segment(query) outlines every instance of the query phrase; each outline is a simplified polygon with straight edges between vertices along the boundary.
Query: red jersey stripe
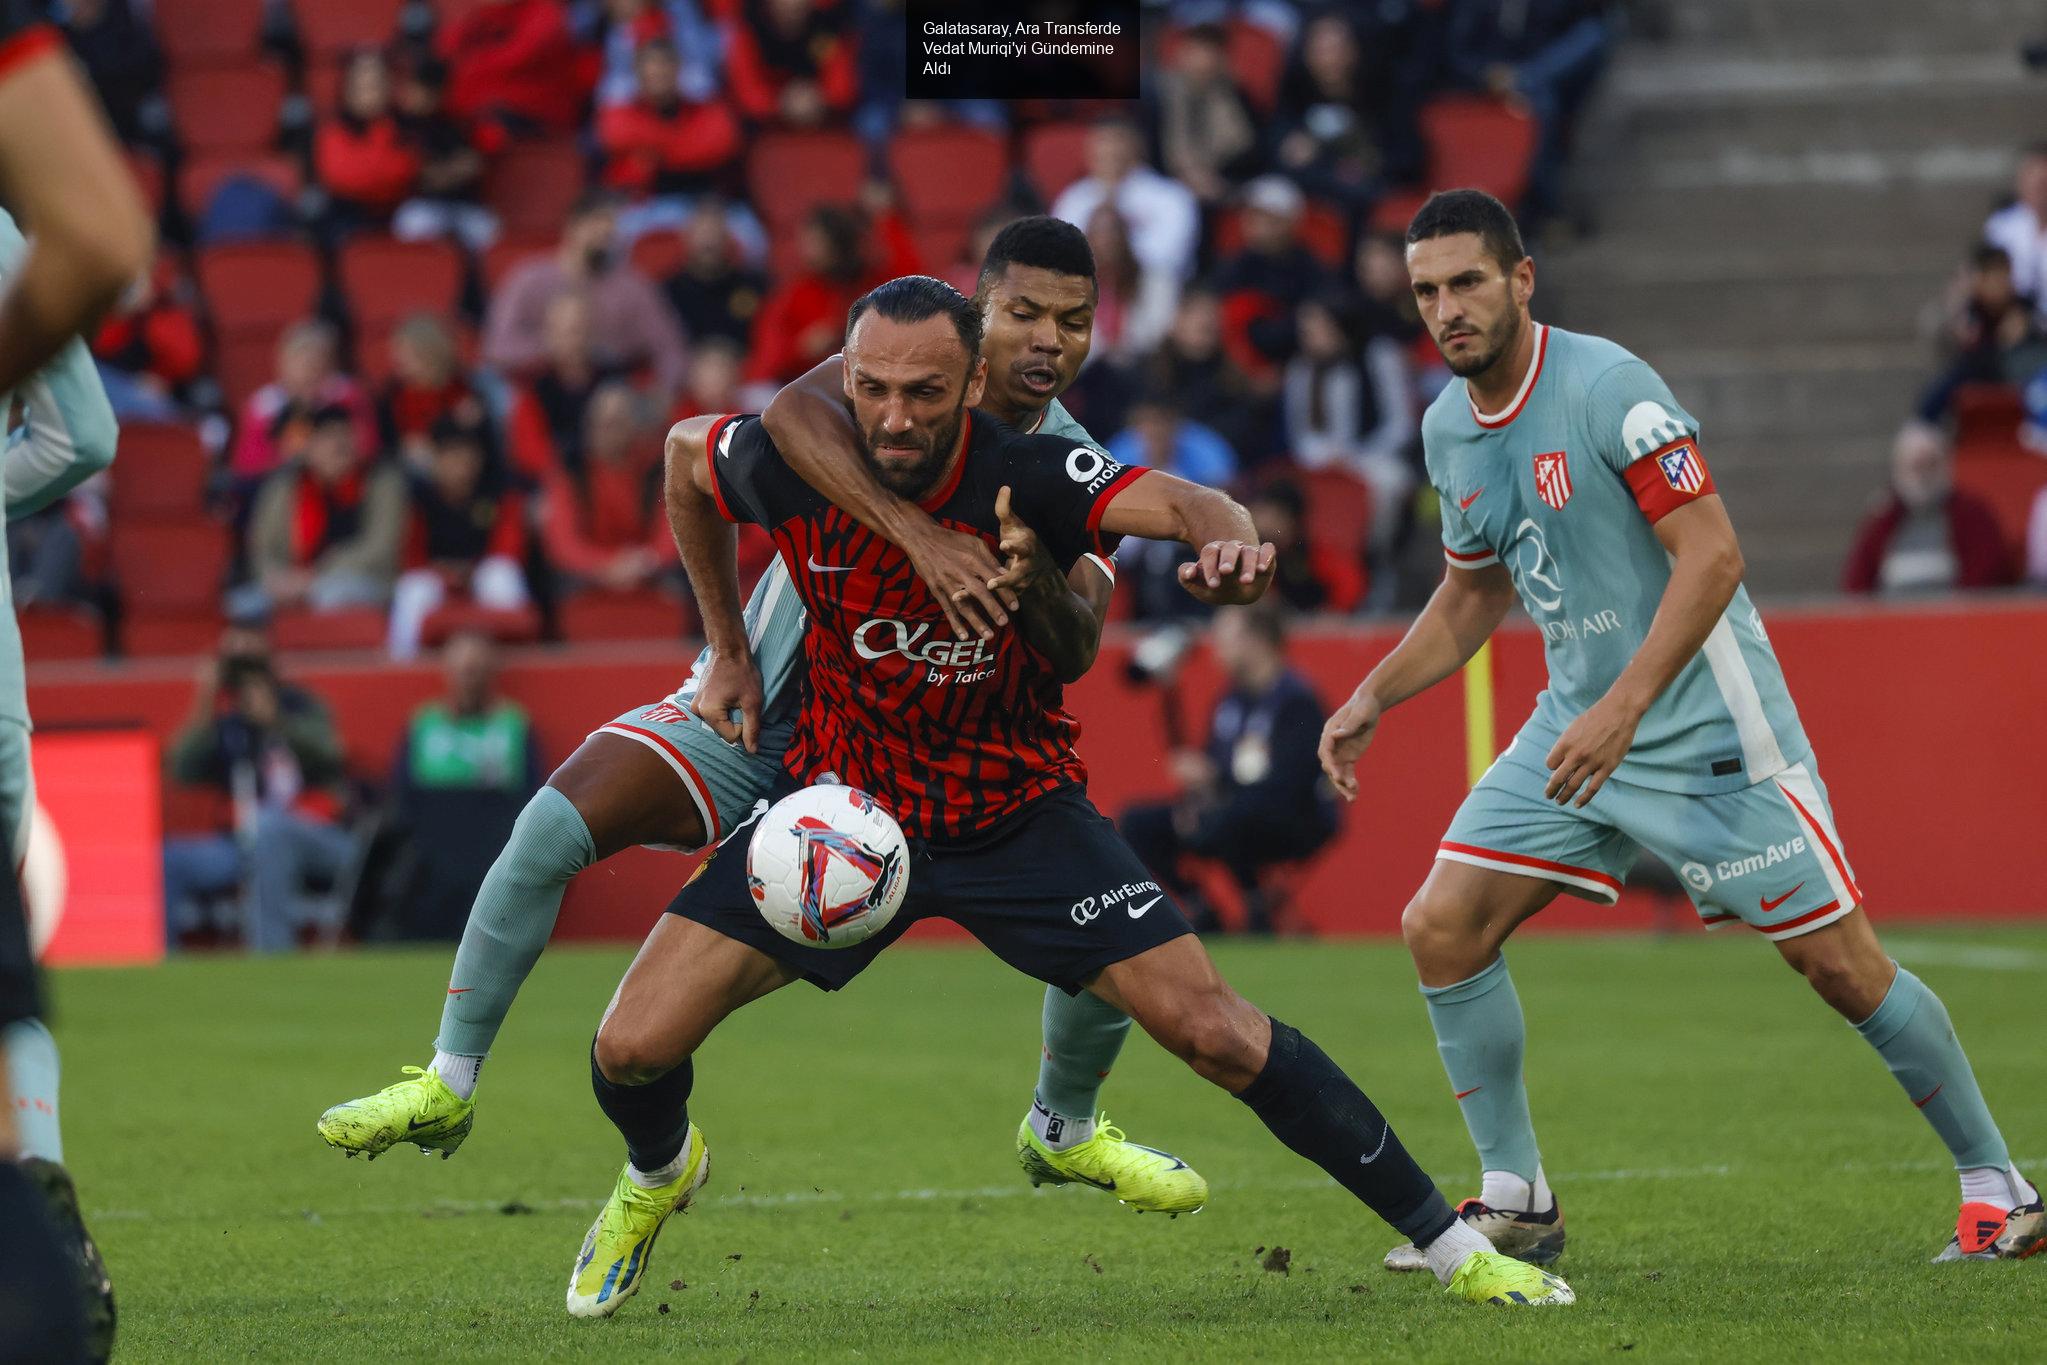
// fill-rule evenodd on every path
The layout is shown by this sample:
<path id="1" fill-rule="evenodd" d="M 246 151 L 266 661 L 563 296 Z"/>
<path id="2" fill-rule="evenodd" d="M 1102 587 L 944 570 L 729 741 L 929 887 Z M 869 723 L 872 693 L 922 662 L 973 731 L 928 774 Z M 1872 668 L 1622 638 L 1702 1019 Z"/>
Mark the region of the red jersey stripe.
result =
<path id="1" fill-rule="evenodd" d="M 0 45 L 0 79 L 42 55 L 58 50 L 61 46 L 61 39 L 55 28 L 45 24 L 39 24 L 24 30 Z"/>

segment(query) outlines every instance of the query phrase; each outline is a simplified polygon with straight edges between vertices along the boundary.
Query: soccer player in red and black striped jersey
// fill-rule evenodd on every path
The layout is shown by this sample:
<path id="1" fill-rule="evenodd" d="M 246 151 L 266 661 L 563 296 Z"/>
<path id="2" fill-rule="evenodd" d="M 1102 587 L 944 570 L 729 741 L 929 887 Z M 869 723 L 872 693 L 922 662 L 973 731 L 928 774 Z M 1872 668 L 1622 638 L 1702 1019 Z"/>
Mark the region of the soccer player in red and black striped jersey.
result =
<path id="1" fill-rule="evenodd" d="M 707 1147 L 687 1115 L 693 1054 L 727 1013 L 800 977 L 829 990 L 843 986 L 914 921 L 931 915 L 956 920 L 1011 966 L 1070 993 L 1088 989 L 1125 1013 L 1205 1078 L 1243 1100 L 1286 1145 L 1315 1162 L 1428 1252 L 1454 1295 L 1481 1302 L 1569 1302 L 1562 1281 L 1500 1254 L 1461 1224 L 1367 1097 L 1312 1042 L 1231 991 L 1180 914 L 1086 795 L 1075 722 L 1061 708 L 1060 685 L 1024 619 L 980 635 L 955 630 L 903 553 L 797 477 L 756 418 L 724 417 L 681 422 L 669 437 L 671 518 L 717 654 L 706 689 L 752 670 L 740 614 L 731 521 L 755 521 L 772 535 L 806 606 L 808 683 L 780 794 L 815 781 L 843 780 L 869 792 L 901 822 L 914 853 L 905 905 L 885 931 L 864 943 L 832 951 L 793 944 L 768 927 L 750 902 L 744 869 L 751 819 L 730 833 L 672 904 L 627 973 L 593 1045 L 593 1089 L 626 1141 L 629 1160 L 573 1267 L 567 1306 L 577 1316 L 609 1316 L 644 1280 L 654 1236 L 708 1175 Z M 1129 534 L 1189 543 L 1202 557 L 1182 578 L 1206 601 L 1245 602 L 1263 593 L 1273 565 L 1242 509 L 1224 497 L 1182 498 L 1171 476 L 1121 466 L 1091 448 L 1018 432 L 970 409 L 986 385 L 979 311 L 947 284 L 923 276 L 884 283 L 853 306 L 844 350 L 847 391 L 874 476 L 944 525 L 994 540 L 1014 512 L 1063 568 Z"/>

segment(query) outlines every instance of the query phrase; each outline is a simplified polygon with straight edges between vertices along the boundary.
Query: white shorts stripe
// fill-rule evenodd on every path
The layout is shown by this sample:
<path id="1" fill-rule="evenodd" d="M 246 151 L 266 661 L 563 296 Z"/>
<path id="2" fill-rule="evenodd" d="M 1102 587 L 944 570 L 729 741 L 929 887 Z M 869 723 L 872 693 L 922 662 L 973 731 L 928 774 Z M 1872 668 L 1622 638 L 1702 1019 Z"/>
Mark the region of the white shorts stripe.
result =
<path id="1" fill-rule="evenodd" d="M 1617 902 L 1618 894 L 1613 888 L 1590 878 L 1577 876 L 1568 872 L 1530 866 L 1458 851 L 1439 849 L 1435 858 L 1518 875 L 1554 881 L 1589 893 L 1589 897 L 1609 906 Z"/>
<path id="2" fill-rule="evenodd" d="M 709 794 L 700 788 L 694 776 L 665 746 L 647 735 L 612 724 L 606 724 L 593 733 L 613 734 L 639 743 L 659 756 L 675 773 L 696 806 L 708 841 L 718 841 L 718 821 Z M 687 853 L 696 850 L 671 846 L 651 846 Z"/>
<path id="3" fill-rule="evenodd" d="M 1832 893 L 1846 913 L 1860 902 L 1857 888 L 1843 876 L 1843 867 L 1852 876 L 1839 836 L 1833 825 L 1831 812 L 1804 763 L 1786 769 L 1774 778 L 1781 792 L 1796 800 L 1787 799 L 1794 817 L 1812 845 L 1812 850 Z M 1836 866 L 1835 853 L 1840 856 L 1840 866 Z M 1800 926 L 1802 933 L 1808 926 Z"/>

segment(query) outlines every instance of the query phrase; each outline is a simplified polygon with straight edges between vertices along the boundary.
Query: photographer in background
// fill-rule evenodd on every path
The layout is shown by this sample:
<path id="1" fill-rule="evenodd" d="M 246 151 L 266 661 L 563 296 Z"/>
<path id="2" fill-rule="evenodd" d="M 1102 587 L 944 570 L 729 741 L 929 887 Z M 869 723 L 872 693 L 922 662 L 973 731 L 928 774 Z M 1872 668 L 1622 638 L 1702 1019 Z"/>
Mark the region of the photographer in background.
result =
<path id="1" fill-rule="evenodd" d="M 337 820 L 344 751 L 327 706 L 312 694 L 277 677 L 263 628 L 238 621 L 223 632 L 217 657 L 201 665 L 190 717 L 170 746 L 166 764 L 171 781 L 186 785 L 214 787 L 232 803 L 232 829 L 224 833 L 166 838 L 164 854 L 165 895 L 172 936 L 199 928 L 194 899 L 241 892 L 244 944 L 254 951 L 271 952 L 292 948 L 300 925 L 314 921 L 328 938 L 339 928 L 339 907 L 325 915 L 307 906 L 301 891 L 309 878 L 338 884 L 353 864 L 357 841 Z"/>
<path id="2" fill-rule="evenodd" d="M 1287 667 L 1283 618 L 1272 607 L 1225 607 L 1215 614 L 1210 644 L 1231 685 L 1212 713 L 1206 750 L 1179 748 L 1171 758 L 1179 795 L 1171 801 L 1136 805 L 1125 811 L 1118 827 L 1162 886 L 1188 908 L 1189 918 L 1204 932 L 1221 926 L 1213 910 L 1182 874 L 1180 863 L 1186 854 L 1213 859 L 1224 865 L 1244 894 L 1247 932 L 1265 934 L 1275 930 L 1266 899 L 1261 893 L 1263 875 L 1274 865 L 1302 860 L 1328 843 L 1338 827 L 1333 799 L 1321 780 L 1316 753 L 1324 707 L 1303 677 Z"/>

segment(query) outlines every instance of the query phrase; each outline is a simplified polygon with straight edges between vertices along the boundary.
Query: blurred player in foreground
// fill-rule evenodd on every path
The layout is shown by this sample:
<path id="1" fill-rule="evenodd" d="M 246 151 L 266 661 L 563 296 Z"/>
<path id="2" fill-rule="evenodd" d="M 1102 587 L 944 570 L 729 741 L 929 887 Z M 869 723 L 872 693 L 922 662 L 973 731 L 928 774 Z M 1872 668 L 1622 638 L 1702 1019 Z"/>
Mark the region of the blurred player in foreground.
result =
<path id="1" fill-rule="evenodd" d="M 696 711 L 697 690 L 713 656 L 707 647 L 675 695 L 625 713 L 594 732 L 528 805 L 478 893 L 456 957 L 433 1061 L 386 1091 L 330 1108 L 318 1125 L 329 1144 L 373 1156 L 402 1141 L 452 1154 L 470 1131 L 481 1065 L 520 987 L 546 944 L 570 877 L 634 843 L 689 851 L 719 839 L 763 797 L 780 773 L 802 679 L 803 606 L 777 556 L 746 603 L 747 640 L 762 672 L 764 696 L 757 733 Z M 959 634 L 993 634 L 1019 600 L 1017 577 L 1040 549 L 1020 524 L 1002 546 L 1012 575 L 979 537 L 940 526 L 912 502 L 890 495 L 869 473 L 844 394 L 843 364 L 835 356 L 786 389 L 762 418 L 801 476 L 906 552 Z M 1097 292 L 1093 255 L 1081 230 L 1053 217 L 1030 217 L 1008 225 L 990 245 L 977 292 L 991 371 L 984 408 L 1007 423 L 1104 452 L 1057 401 L 1088 357 Z M 1132 1142 L 1095 1116 L 1094 1100 L 1130 1026 L 1128 1017 L 1094 997 L 1047 989 L 1039 1092 L 1017 1138 L 1020 1160 L 1035 1182 L 1076 1182 L 1107 1190 L 1140 1211 L 1182 1212 L 1206 1201 L 1207 1183 L 1183 1160 Z M 1038 641 L 1063 682 L 1079 677 L 1093 661 L 1113 582 L 1112 562 L 1090 554 L 1063 576 L 1034 579 Z"/>
<path id="2" fill-rule="evenodd" d="M 1058 678 L 1041 645 L 1034 584 L 1021 585 L 1014 617 L 985 635 L 945 640 L 946 612 L 903 553 L 798 476 L 757 418 L 720 416 L 679 422 L 668 440 L 669 512 L 715 650 L 698 699 L 707 715 L 738 708 L 750 732 L 763 694 L 740 615 L 732 522 L 749 521 L 771 532 L 806 608 L 807 687 L 774 799 L 809 782 L 844 777 L 898 817 L 914 859 L 902 912 L 877 936 L 837 951 L 797 945 L 770 928 L 752 903 L 745 874 L 752 817 L 732 830 L 670 906 L 623 979 L 593 1043 L 593 1087 L 630 1157 L 574 1263 L 566 1302 L 573 1316 L 607 1317 L 640 1287 L 663 1223 L 701 1188 L 710 1171 L 704 1137 L 688 1117 L 694 1055 L 726 1015 L 800 978 L 827 990 L 842 988 L 919 917 L 954 918 L 1012 967 L 1071 994 L 1087 988 L 1133 1019 L 1204 1078 L 1242 1099 L 1286 1146 L 1311 1159 L 1415 1242 L 1454 1296 L 1479 1303 L 1570 1303 L 1563 1282 L 1501 1254 L 1457 1218 L 1366 1096 L 1310 1041 L 1230 990 L 1179 912 L 1089 800 Z M 844 349 L 846 393 L 865 441 L 865 464 L 884 486 L 944 522 L 994 539 L 1018 519 L 1037 534 L 1046 559 L 1029 576 L 1055 579 L 1127 534 L 1182 541 L 1200 556 L 1180 572 L 1187 589 L 1213 605 L 1256 599 L 1270 581 L 1273 547 L 1256 545 L 1248 514 L 1225 496 L 967 411 L 986 386 L 979 310 L 944 282 L 914 276 L 885 283 L 853 305 Z"/>
<path id="3" fill-rule="evenodd" d="M 1955 1158 L 1963 1198 L 1955 1234 L 1936 1260 L 2020 1258 L 2041 1248 L 2047 1229 L 2039 1194 L 2014 1167 L 1939 998 L 1884 953 L 1866 915 L 1811 752 L 1761 620 L 1742 586 L 1743 555 L 1698 445 L 1698 427 L 1650 367 L 1613 343 L 1532 322 L 1534 274 L 1511 215 L 1489 195 L 1464 189 L 1434 196 L 1407 229 L 1407 257 L 1414 297 L 1448 365 L 1456 375 L 1423 420 L 1426 468 L 1441 497 L 1447 576 L 1407 635 L 1324 726 L 1321 762 L 1343 795 L 1356 795 L 1355 767 L 1387 710 L 1455 673 L 1499 626 L 1516 594 L 1543 634 L 1550 681 L 1524 728 L 1463 802 L 1402 922 L 1447 1072 L 1484 1167 L 1482 1194 L 1460 1206 L 1460 1217 L 1505 1252 L 1546 1265 L 1564 1249 L 1564 1220 L 1542 1169 L 1522 1075 L 1524 1019 L 1501 949 L 1508 935 L 1562 892 L 1611 905 L 1639 848 L 1677 869 L 1708 928 L 1743 922 L 1763 935 L 1875 1049 Z M 1388 1254 L 1389 1269 L 1418 1269 L 1424 1257 L 1407 1245 Z"/>
<path id="4" fill-rule="evenodd" d="M 153 237 L 130 175 L 86 85 L 64 53 L 62 41 L 25 0 L 0 0 L 0 196 L 31 224 L 35 238 L 25 244 L 9 219 L 0 233 L 0 410 L 11 411 L 16 397 L 26 406 L 24 429 L 6 447 L 3 494 L 9 517 L 23 515 L 60 496 L 113 458 L 114 422 L 85 346 L 77 338 L 147 266 Z M 5 1029 L 8 1100 L 22 1122 L 20 1149 L 25 1168 L 47 1193 L 91 1295 L 91 1351 L 100 1359 L 110 1353 L 114 1327 L 114 1302 L 98 1253 L 79 1218 L 75 1193 L 63 1168 L 56 1114 L 57 1053 L 47 1029 L 33 1016 L 10 1019 Z M 33 803 L 23 658 L 18 629 L 9 602 L 0 643 L 0 831 L 19 866 Z M 14 1221 L 0 1218 L 0 1232 L 13 1256 Z"/>

